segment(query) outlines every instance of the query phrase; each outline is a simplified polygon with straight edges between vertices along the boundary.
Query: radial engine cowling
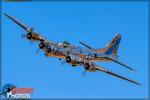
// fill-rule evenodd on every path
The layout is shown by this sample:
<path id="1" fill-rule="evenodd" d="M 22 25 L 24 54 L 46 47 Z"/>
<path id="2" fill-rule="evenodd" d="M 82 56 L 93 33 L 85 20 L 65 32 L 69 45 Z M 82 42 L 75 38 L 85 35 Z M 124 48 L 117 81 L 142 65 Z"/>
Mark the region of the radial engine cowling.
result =
<path id="1" fill-rule="evenodd" d="M 85 70 L 89 70 L 91 66 L 91 63 L 87 62 L 84 62 L 84 66 Z"/>
<path id="2" fill-rule="evenodd" d="M 79 57 L 75 55 L 71 55 L 66 57 L 66 62 L 69 63 L 74 64 L 78 64 L 82 63 L 82 59 Z"/>
<path id="3" fill-rule="evenodd" d="M 27 39 L 31 39 L 32 38 L 32 34 L 30 33 L 29 33 L 26 35 Z"/>
<path id="4" fill-rule="evenodd" d="M 44 41 L 41 41 L 39 44 L 39 48 L 42 49 L 45 47 Z"/>

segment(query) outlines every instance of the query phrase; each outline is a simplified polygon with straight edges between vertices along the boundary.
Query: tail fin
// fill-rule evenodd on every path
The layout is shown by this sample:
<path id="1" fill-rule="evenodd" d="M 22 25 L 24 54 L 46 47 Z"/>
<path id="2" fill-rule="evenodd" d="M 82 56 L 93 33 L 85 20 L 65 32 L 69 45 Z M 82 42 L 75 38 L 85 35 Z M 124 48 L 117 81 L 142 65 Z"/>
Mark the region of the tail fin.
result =
<path id="1" fill-rule="evenodd" d="M 108 55 L 111 54 L 117 54 L 117 50 L 118 50 L 121 39 L 121 35 L 119 34 L 117 34 L 112 40 L 105 48 L 101 49 L 97 49 L 96 52 L 108 54 Z"/>

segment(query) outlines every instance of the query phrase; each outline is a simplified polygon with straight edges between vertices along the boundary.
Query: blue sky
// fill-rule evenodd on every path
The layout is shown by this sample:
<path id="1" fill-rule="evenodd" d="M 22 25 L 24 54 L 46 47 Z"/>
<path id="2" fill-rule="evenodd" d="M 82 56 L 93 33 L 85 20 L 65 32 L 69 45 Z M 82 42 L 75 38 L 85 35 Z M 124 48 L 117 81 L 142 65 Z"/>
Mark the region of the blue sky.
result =
<path id="1" fill-rule="evenodd" d="M 130 66 L 137 69 L 137 72 L 133 72 L 115 63 L 111 62 L 97 62 L 97 64 L 103 67 L 121 75 L 144 84 L 144 86 L 140 86 L 124 81 L 101 72 L 88 72 L 86 76 L 82 75 L 83 71 L 82 67 L 74 68 L 66 63 L 63 67 L 60 61 L 56 58 L 49 57 L 45 57 L 42 51 L 37 56 L 36 51 L 38 48 L 38 43 L 31 44 L 27 39 L 21 39 L 21 34 L 25 34 L 25 31 L 19 27 L 14 23 L 4 16 L 2 14 L 2 85 L 9 83 L 15 84 L 19 87 L 31 87 L 34 89 L 34 93 L 32 94 L 32 98 L 147 98 L 148 96 L 148 2 L 38 2 L 10 3 L 2 2 L 2 12 L 8 13 L 10 15 L 15 17 L 26 24 L 26 25 L 34 27 L 34 29 L 49 40 L 59 42 L 66 40 L 70 41 L 72 44 L 79 45 L 78 41 L 82 41 L 87 43 L 91 46 L 95 48 L 102 48 L 111 41 L 115 34 L 120 33 L 122 37 L 118 53 L 119 55 L 119 60 Z"/>

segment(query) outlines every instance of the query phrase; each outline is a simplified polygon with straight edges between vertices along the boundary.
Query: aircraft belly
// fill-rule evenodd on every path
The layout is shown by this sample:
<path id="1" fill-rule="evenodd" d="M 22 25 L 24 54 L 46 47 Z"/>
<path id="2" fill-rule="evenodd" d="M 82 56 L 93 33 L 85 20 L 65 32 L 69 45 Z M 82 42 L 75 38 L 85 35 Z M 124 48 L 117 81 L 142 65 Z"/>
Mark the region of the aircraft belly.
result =
<path id="1" fill-rule="evenodd" d="M 65 58 L 65 55 L 61 54 L 55 54 L 49 53 L 46 55 L 59 58 Z"/>

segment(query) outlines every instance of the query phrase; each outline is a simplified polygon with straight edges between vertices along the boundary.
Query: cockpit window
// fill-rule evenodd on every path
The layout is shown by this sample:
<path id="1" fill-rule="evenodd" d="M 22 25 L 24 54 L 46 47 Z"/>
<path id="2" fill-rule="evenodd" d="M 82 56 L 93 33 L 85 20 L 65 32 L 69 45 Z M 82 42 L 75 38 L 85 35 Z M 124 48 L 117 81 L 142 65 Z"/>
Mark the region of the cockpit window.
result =
<path id="1" fill-rule="evenodd" d="M 62 42 L 66 45 L 70 45 L 71 44 L 67 41 Z"/>
<path id="2" fill-rule="evenodd" d="M 63 47 L 63 44 L 62 43 L 58 43 L 59 48 L 60 47 Z"/>

